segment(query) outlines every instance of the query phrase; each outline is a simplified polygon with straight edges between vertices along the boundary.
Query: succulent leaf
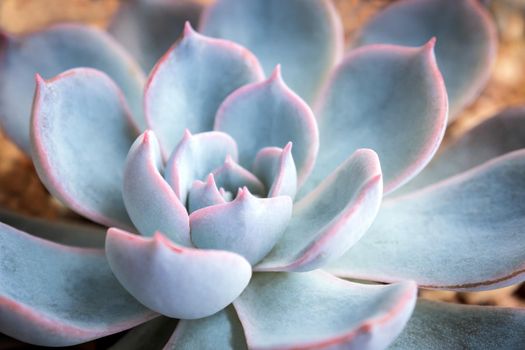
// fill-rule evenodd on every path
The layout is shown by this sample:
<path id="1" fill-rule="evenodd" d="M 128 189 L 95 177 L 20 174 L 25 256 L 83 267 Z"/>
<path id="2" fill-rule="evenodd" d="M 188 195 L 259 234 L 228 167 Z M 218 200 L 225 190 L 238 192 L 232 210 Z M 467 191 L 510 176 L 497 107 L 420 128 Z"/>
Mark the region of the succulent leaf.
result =
<path id="1" fill-rule="evenodd" d="M 190 21 L 192 25 L 196 25 L 202 9 L 201 5 L 193 1 L 165 1 L 159 4 L 159 1 L 130 0 L 120 4 L 119 10 L 112 19 L 108 29 L 111 34 L 127 49 L 147 73 L 183 32 L 185 22 Z"/>
<path id="2" fill-rule="evenodd" d="M 226 203 L 226 201 L 222 195 L 217 187 L 213 174 L 210 174 L 205 182 L 199 180 L 195 180 L 192 187 L 189 192 L 188 197 L 188 211 L 191 213 L 199 209 L 210 206 L 220 204 Z"/>
<path id="3" fill-rule="evenodd" d="M 386 348 L 401 331 L 408 320 L 415 305 L 417 290 L 415 283 L 407 282 L 391 285 L 365 285 L 342 280 L 321 271 L 315 271 L 306 273 L 255 273 L 248 287 L 234 303 L 235 308 L 245 332 L 248 347 L 252 349 L 303 349 L 338 348 L 368 350 Z"/>
<path id="4" fill-rule="evenodd" d="M 393 194 L 396 196 L 413 191 L 460 173 L 483 163 L 491 159 L 512 151 L 525 148 L 525 107 L 508 109 L 476 126 L 442 148 L 420 174 Z"/>
<path id="5" fill-rule="evenodd" d="M 202 16 L 201 29 L 204 34 L 237 42 L 254 52 L 259 59 L 266 73 L 270 74 L 274 66 L 278 64 L 283 64 L 283 73 L 291 88 L 307 101 L 312 103 L 322 82 L 331 68 L 341 56 L 343 44 L 343 32 L 339 17 L 330 0 L 313 1 L 293 0 L 282 1 L 278 0 L 253 0 L 249 1 L 219 0 L 206 8 Z"/>
<path id="6" fill-rule="evenodd" d="M 71 247 L 61 245 L 32 236 L 0 222 L 0 332 L 20 340 L 33 344 L 47 346 L 63 346 L 81 343 L 133 327 L 157 315 L 141 305 L 116 281 L 109 267 L 103 250 Z"/>
<path id="7" fill-rule="evenodd" d="M 145 79 L 144 74 L 140 68 L 115 40 L 103 31 L 80 24 L 63 24 L 53 26 L 42 31 L 22 36 L 16 36 L 4 35 L 5 42 L 0 44 L 0 122 L 3 128 L 9 136 L 26 154 L 30 154 L 30 129 L 31 106 L 35 84 L 34 76 L 38 73 L 45 78 L 51 78 L 66 70 L 77 67 L 91 67 L 104 71 L 117 83 L 122 90 L 133 112 L 134 123 L 141 127 L 145 125 L 143 118 L 142 97 L 143 86 Z"/>
<path id="8" fill-rule="evenodd" d="M 180 245 L 191 247 L 189 232 L 189 218 L 186 209 L 170 186 L 161 175 L 162 163 L 159 145 L 155 135 L 150 129 L 139 136 L 132 146 L 127 158 L 124 170 L 123 190 L 122 194 L 127 211 L 134 224 L 142 235 L 151 236 L 158 230 Z"/>
<path id="9" fill-rule="evenodd" d="M 263 183 L 268 190 L 268 197 L 272 197 L 286 195 L 293 199 L 297 191 L 297 172 L 291 151 L 293 143 L 289 142 L 283 149 L 276 147 L 265 147 L 258 152 L 253 163 L 253 172 Z"/>
<path id="10" fill-rule="evenodd" d="M 65 72 L 46 82 L 38 76 L 31 125 L 31 134 L 33 161 L 41 179 L 52 194 L 78 213 L 94 221 L 104 225 L 128 228 L 132 227 L 122 199 L 122 181 L 125 158 L 137 132 L 132 126 L 128 109 L 119 89 L 109 77 L 100 71 L 87 68 L 77 68 Z"/>
<path id="11" fill-rule="evenodd" d="M 328 270 L 340 276 L 387 282 L 413 278 L 421 287 L 457 290 L 485 290 L 507 286 L 525 280 L 525 242 L 523 238 L 525 223 L 525 203 L 522 199 L 525 194 L 525 150 L 519 150 L 497 158 L 473 169 L 410 195 L 384 202 L 377 218 L 366 235 L 339 260 L 329 266 Z"/>
<path id="12" fill-rule="evenodd" d="M 182 203 L 186 203 L 188 192 L 192 186 L 194 181 L 203 179 L 214 170 L 222 165 L 228 156 L 235 160 L 238 156 L 237 146 L 234 140 L 227 134 L 220 132 L 206 132 L 193 135 L 186 129 L 184 136 L 171 155 L 167 163 L 165 173 L 165 178 L 180 199 Z"/>
<path id="13" fill-rule="evenodd" d="M 246 186 L 250 191 L 257 195 L 261 196 L 265 194 L 265 188 L 263 183 L 253 174 L 238 164 L 228 155 L 223 165 L 212 172 L 218 186 L 230 192 L 234 192 L 239 188 Z"/>
<path id="14" fill-rule="evenodd" d="M 147 124 L 156 134 L 161 144 L 162 151 L 165 156 L 169 155 L 182 137 L 185 129 L 195 133 L 212 130 L 216 112 L 221 102 L 233 91 L 246 84 L 262 80 L 264 76 L 256 57 L 246 49 L 232 42 L 218 39 L 209 38 L 195 32 L 187 22 L 182 40 L 180 40 L 164 55 L 152 71 L 145 89 L 145 112 Z"/>
<path id="15" fill-rule="evenodd" d="M 283 148 L 290 140 L 294 145 L 292 152 L 297 168 L 299 184 L 303 182 L 310 172 L 314 164 L 317 155 L 319 139 L 316 122 L 313 113 L 307 104 L 288 87 L 282 79 L 279 66 L 277 66 L 270 78 L 263 82 L 250 84 L 235 91 L 222 103 L 217 113 L 214 129 L 228 133 L 235 139 L 239 148 L 239 163 L 246 168 L 251 166 L 257 153 L 264 147 L 274 146 Z"/>
<path id="16" fill-rule="evenodd" d="M 401 186 L 413 177 L 430 161 L 441 141 L 446 127 L 447 111 L 447 98 L 444 84 L 436 64 L 433 53 L 434 40 L 421 47 L 413 48 L 385 45 L 375 45 L 353 50 L 334 71 L 324 90 L 322 98 L 317 110 L 320 135 L 320 150 L 316 165 L 308 183 L 302 191 L 304 195 L 337 167 L 351 153 L 359 148 L 370 148 L 376 151 L 380 158 L 384 176 L 384 192 L 388 193 Z"/>
<path id="17" fill-rule="evenodd" d="M 360 239 L 372 223 L 379 209 L 382 196 L 382 182 L 381 171 L 377 154 L 370 150 L 365 149 L 357 151 L 306 197 L 295 204 L 292 218 L 282 238 L 262 263 L 255 267 L 256 271 L 307 271 L 321 267 L 328 262 L 338 258 Z"/>
<path id="18" fill-rule="evenodd" d="M 214 314 L 228 305 L 244 290 L 251 277 L 251 265 L 240 255 L 225 251 L 203 250 L 179 246 L 169 240 L 159 232 L 151 238 L 147 238 L 112 228 L 108 230 L 106 241 L 106 252 L 109 264 L 113 272 L 122 285 L 138 300 L 149 308 L 169 317 L 187 319 L 201 318 Z"/>
<path id="19" fill-rule="evenodd" d="M 389 349 L 398 350 L 417 350 L 421 349 L 436 350 L 450 350 L 462 348 L 467 349 L 520 349 L 525 342 L 525 334 L 523 330 L 525 326 L 525 310 L 517 308 L 502 308 L 452 304 L 432 301 L 419 300 L 412 316 L 405 329 Z"/>
<path id="20" fill-rule="evenodd" d="M 479 0 L 403 0 L 393 4 L 380 13 L 362 28 L 354 45 L 380 44 L 390 44 L 412 46 L 420 46 L 433 37 L 437 37 L 436 54 L 437 62 L 443 75 L 450 103 L 450 115 L 449 122 L 453 121 L 461 110 L 475 99 L 488 80 L 491 69 L 496 57 L 497 38 L 495 25 L 489 14 Z"/>
<path id="21" fill-rule="evenodd" d="M 4 209 L 0 209 L 0 222 L 4 223 L 24 232 L 40 238 L 64 245 L 87 248 L 103 248 L 105 240 L 106 230 L 95 226 L 75 223 L 61 222 L 32 217 L 9 211 Z"/>
<path id="22" fill-rule="evenodd" d="M 242 327 L 235 310 L 232 306 L 230 306 L 213 315 L 206 318 L 195 320 L 181 320 L 177 326 L 176 330 L 164 348 L 164 349 L 169 350 L 217 349 L 226 350 L 247 350 L 247 346 Z"/>
<path id="23" fill-rule="evenodd" d="M 217 249 L 231 251 L 243 256 L 253 265 L 257 263 L 267 255 L 281 237 L 289 222 L 292 214 L 292 199 L 287 196 L 281 196 L 270 198 L 255 198 L 246 187 L 239 190 L 236 198 L 231 202 L 204 208 L 190 214 L 191 239 L 195 246 L 205 249 Z"/>

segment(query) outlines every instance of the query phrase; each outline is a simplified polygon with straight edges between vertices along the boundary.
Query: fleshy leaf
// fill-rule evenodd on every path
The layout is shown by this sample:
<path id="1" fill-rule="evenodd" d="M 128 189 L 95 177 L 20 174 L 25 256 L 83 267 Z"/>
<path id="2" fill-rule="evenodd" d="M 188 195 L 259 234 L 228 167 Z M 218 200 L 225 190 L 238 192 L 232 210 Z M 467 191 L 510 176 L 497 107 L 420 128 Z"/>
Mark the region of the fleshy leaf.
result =
<path id="1" fill-rule="evenodd" d="M 120 4 L 120 8 L 111 22 L 108 30 L 137 60 L 145 71 L 149 72 L 154 65 L 182 33 L 186 21 L 197 24 L 202 5 L 192 1 L 165 1 L 159 4 L 158 1 L 130 0 Z"/>
<path id="2" fill-rule="evenodd" d="M 141 305 L 123 289 L 112 273 L 107 263 L 103 250 L 95 249 L 68 247 L 37 238 L 0 223 L 0 332 L 28 343 L 47 346 L 65 346 L 84 342 L 127 329 L 153 318 L 155 314 Z"/>
<path id="3" fill-rule="evenodd" d="M 155 135 L 151 130 L 146 130 L 133 144 L 127 158 L 124 171 L 123 190 L 123 198 L 129 216 L 142 235 L 151 236 L 158 231 L 162 232 L 175 242 L 185 246 L 192 246 L 189 234 L 189 218 L 186 209 L 170 186 L 164 179 L 161 174 L 162 163 L 159 145 Z"/>
<path id="4" fill-rule="evenodd" d="M 208 35 L 233 40 L 253 51 L 260 60 L 265 71 L 268 75 L 276 64 L 282 64 L 285 77 L 292 89 L 309 102 L 313 101 L 322 82 L 331 68 L 341 56 L 343 44 L 343 32 L 339 17 L 330 0 L 313 1 L 291 0 L 284 1 L 278 0 L 255 0 L 249 1 L 219 0 L 205 10 L 202 17 L 201 30 Z"/>
<path id="5" fill-rule="evenodd" d="M 361 350 L 386 348 L 401 331 L 408 320 L 416 302 L 417 289 L 415 283 L 407 282 L 391 285 L 365 285 L 342 280 L 321 271 L 315 271 L 306 273 L 259 273 L 254 275 L 250 284 L 234 303 L 245 332 L 249 349 L 303 349 L 340 348 Z"/>
<path id="6" fill-rule="evenodd" d="M 205 350 L 213 350 L 217 349 L 224 350 L 247 350 L 246 342 L 242 327 L 234 308 L 230 306 L 210 317 L 197 320 L 181 320 L 179 323 L 175 332 L 166 345 L 164 350 L 192 350 L 196 349 Z"/>
<path id="7" fill-rule="evenodd" d="M 176 328 L 178 320 L 161 316 L 142 324 L 132 329 L 119 339 L 117 343 L 108 348 L 108 350 L 142 350 L 146 349 L 151 350 L 161 350 L 165 349 L 165 346 Z"/>
<path id="8" fill-rule="evenodd" d="M 214 205 L 227 203 L 226 202 L 216 185 L 213 174 L 209 174 L 206 182 L 198 180 L 194 181 L 193 185 L 188 195 L 188 207 L 190 213 L 202 208 Z"/>
<path id="9" fill-rule="evenodd" d="M 279 66 L 277 66 L 271 77 L 264 82 L 251 84 L 241 88 L 230 95 L 220 107 L 217 113 L 214 129 L 225 132 L 232 136 L 239 146 L 239 163 L 246 167 L 250 167 L 258 151 L 262 148 L 272 146 L 283 148 L 288 142 L 292 141 L 294 145 L 292 152 L 298 171 L 299 183 L 303 182 L 313 167 L 317 154 L 319 142 L 319 137 L 315 118 L 309 106 L 286 85 L 282 79 Z"/>
<path id="10" fill-rule="evenodd" d="M 437 37 L 436 56 L 440 69 L 443 74 L 450 103 L 450 121 L 454 120 L 465 106 L 474 100 L 484 86 L 489 77 L 492 65 L 496 57 L 497 38 L 495 26 L 489 14 L 480 2 L 476 0 L 403 0 L 389 6 L 363 27 L 354 45 L 381 44 L 391 44 L 411 46 L 417 46 L 422 45 L 432 37 Z"/>
<path id="11" fill-rule="evenodd" d="M 379 209 L 382 197 L 382 182 L 381 171 L 377 154 L 370 150 L 364 149 L 357 151 L 306 197 L 295 204 L 292 219 L 282 238 L 262 263 L 255 268 L 259 271 L 304 271 L 316 269 L 331 261 L 340 257 L 354 244 L 359 240 L 372 223 Z"/>
<path id="12" fill-rule="evenodd" d="M 136 136 L 136 130 L 132 127 L 127 107 L 119 89 L 108 76 L 99 71 L 87 68 L 78 68 L 63 73 L 46 82 L 38 76 L 31 125 L 31 138 L 33 150 L 33 158 L 38 174 L 51 193 L 76 212 L 94 221 L 107 226 L 132 227 L 122 199 L 122 181 L 125 158 L 132 143 Z"/>
<path id="13" fill-rule="evenodd" d="M 183 135 L 186 128 L 195 133 L 212 130 L 216 112 L 221 102 L 234 90 L 246 84 L 261 80 L 263 76 L 262 70 L 255 56 L 244 48 L 232 42 L 218 39 L 209 38 L 194 32 L 188 22 L 181 40 L 163 56 L 152 71 L 145 89 L 145 113 L 148 126 L 155 131 L 159 139 L 164 154 L 169 155 Z"/>
<path id="14" fill-rule="evenodd" d="M 385 45 L 376 45 L 353 50 L 334 71 L 324 90 L 317 114 L 320 134 L 320 150 L 316 165 L 310 178 L 302 193 L 305 194 L 336 168 L 350 154 L 359 148 L 370 148 L 378 153 L 383 171 L 385 193 L 391 192 L 412 178 L 430 161 L 441 141 L 446 127 L 447 111 L 447 98 L 444 83 L 437 67 L 433 53 L 434 39 L 422 47 L 413 48 Z"/>
<path id="15" fill-rule="evenodd" d="M 37 237 L 65 245 L 88 248 L 103 248 L 105 240 L 106 230 L 92 225 L 87 225 L 75 223 L 52 221 L 20 214 L 2 209 L 0 209 L 0 221 L 17 229 L 25 232 Z"/>
<path id="16" fill-rule="evenodd" d="M 6 41 L 2 44 L 2 32 L 0 36 L 0 122 L 11 139 L 26 153 L 30 155 L 30 142 L 29 127 L 35 82 L 34 77 L 36 72 L 45 78 L 51 78 L 66 70 L 77 67 L 91 67 L 104 71 L 119 85 L 129 103 L 136 124 L 142 128 L 145 124 L 143 118 L 142 95 L 145 78 L 143 73 L 139 67 L 119 45 L 106 33 L 95 28 L 77 24 L 64 24 L 51 27 L 42 31 L 18 37 L 10 36 L 4 36 Z"/>
<path id="17" fill-rule="evenodd" d="M 418 350 L 422 349 L 433 350 L 479 349 L 520 349 L 525 342 L 525 310 L 519 309 L 451 304 L 433 301 L 419 300 L 412 316 L 405 329 L 389 349 L 410 350 Z"/>
<path id="18" fill-rule="evenodd" d="M 314 172 L 306 189 L 313 187 L 352 150 L 359 147 L 369 147 L 379 152 L 385 177 L 385 192 L 389 192 L 400 186 L 418 173 L 427 163 L 435 152 L 441 141 L 446 124 L 447 108 L 446 92 L 432 53 L 434 41 L 432 40 L 423 47 L 415 49 L 403 47 L 380 45 L 363 48 L 352 52 L 335 71 L 331 80 L 325 88 L 324 97 L 319 107 L 321 140 L 321 151 Z M 407 84 L 406 88 L 400 88 L 402 83 Z"/>
<path id="19" fill-rule="evenodd" d="M 297 173 L 294 161 L 291 152 L 292 144 L 290 141 L 283 149 L 276 147 L 268 147 L 261 149 L 257 154 L 253 166 L 253 173 L 261 180 L 268 190 L 268 197 L 272 197 L 286 195 L 294 199 L 297 189 Z"/>
<path id="20" fill-rule="evenodd" d="M 111 228 L 108 232 L 106 242 L 106 252 L 112 271 L 123 286 L 138 300 L 151 309 L 170 317 L 188 319 L 192 319 L 204 317 L 214 314 L 228 305 L 244 290 L 251 277 L 251 265 L 240 255 L 225 251 L 203 250 L 181 247 L 170 241 L 160 233 L 155 234 L 152 238 L 147 238 Z"/>
<path id="21" fill-rule="evenodd" d="M 432 184 L 467 170 L 508 152 L 523 148 L 525 148 L 525 108 L 513 108 L 505 111 L 483 122 L 465 133 L 439 151 L 429 164 L 419 175 L 398 191 L 393 194 L 397 196 Z"/>
<path id="22" fill-rule="evenodd" d="M 182 203 L 186 203 L 188 192 L 192 186 L 194 181 L 203 179 L 216 168 L 220 167 L 229 155 L 235 161 L 238 155 L 236 143 L 229 135 L 219 132 L 206 132 L 193 135 L 186 129 L 184 136 L 170 157 L 166 166 L 165 175 L 166 179 L 180 199 Z"/>
<path id="23" fill-rule="evenodd" d="M 292 212 L 292 201 L 290 197 L 284 196 L 269 198 L 255 198 L 246 188 L 240 189 L 234 201 L 201 209 L 190 214 L 191 238 L 196 247 L 207 249 L 218 249 L 231 251 L 243 256 L 252 264 L 259 262 L 274 246 L 281 237 L 289 222 Z"/>
<path id="24" fill-rule="evenodd" d="M 525 194 L 525 150 L 520 150 L 495 159 L 469 171 L 407 196 L 384 202 L 378 216 L 365 236 L 340 259 L 329 267 L 330 271 L 340 276 L 388 282 L 413 278 L 421 287 L 457 290 L 484 290 L 502 287 L 525 280 L 525 203 L 522 199 Z"/>
<path id="25" fill-rule="evenodd" d="M 216 180 L 218 186 L 231 192 L 241 187 L 247 186 L 246 187 L 255 194 L 259 195 L 263 195 L 265 192 L 264 184 L 254 175 L 239 165 L 228 155 L 223 165 L 212 172 Z"/>

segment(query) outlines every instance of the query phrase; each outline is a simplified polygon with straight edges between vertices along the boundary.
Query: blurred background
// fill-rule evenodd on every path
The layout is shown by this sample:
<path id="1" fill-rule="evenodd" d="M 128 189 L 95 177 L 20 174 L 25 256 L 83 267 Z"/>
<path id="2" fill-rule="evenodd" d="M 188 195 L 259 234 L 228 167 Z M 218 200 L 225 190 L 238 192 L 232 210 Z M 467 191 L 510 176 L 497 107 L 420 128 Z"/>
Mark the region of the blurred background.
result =
<path id="1" fill-rule="evenodd" d="M 525 105 L 525 0 L 494 0 L 484 1 L 495 19 L 498 28 L 499 40 L 498 56 L 488 84 L 475 102 L 469 106 L 449 128 L 445 137 L 444 143 L 458 137 L 466 130 L 508 107 Z M 27 33 L 57 22 L 80 22 L 105 28 L 124 1 L 111 0 L 0 0 L 0 29 L 13 34 Z M 64 220 L 83 220 L 63 207 L 59 202 L 51 198 L 40 182 L 29 159 L 10 142 L 4 135 L 0 133 L 0 207 L 39 217 Z M 421 297 L 446 301 L 473 304 L 525 307 L 525 286 L 521 285 L 488 292 L 464 293 L 433 291 L 421 291 Z M 359 27 L 377 11 L 393 1 L 381 0 L 333 0 L 343 21 L 345 30 L 345 37 L 348 43 Z M 104 348 L 116 339 L 115 336 L 101 342 L 83 345 L 75 348 L 91 349 Z M 26 345 L 14 341 L 4 344 L 0 341 L 0 349 L 12 349 L 27 348 Z M 204 4 L 213 0 L 195 0 Z"/>

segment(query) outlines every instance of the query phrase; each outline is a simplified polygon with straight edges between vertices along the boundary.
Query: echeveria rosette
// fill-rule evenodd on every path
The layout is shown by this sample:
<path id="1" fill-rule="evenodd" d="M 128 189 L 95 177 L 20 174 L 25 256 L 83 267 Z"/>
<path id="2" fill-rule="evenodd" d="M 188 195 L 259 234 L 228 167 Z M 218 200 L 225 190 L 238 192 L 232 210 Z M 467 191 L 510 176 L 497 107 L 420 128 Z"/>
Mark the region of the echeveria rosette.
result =
<path id="1" fill-rule="evenodd" d="M 196 110 L 188 131 L 175 131 L 180 144 L 157 143 L 154 131 L 146 131 L 130 146 L 136 134 L 123 98 L 114 83 L 101 72 L 84 68 L 71 70 L 47 81 L 38 78 L 32 123 L 33 155 L 38 172 L 49 189 L 72 208 L 95 221 L 126 228 L 134 224 L 144 236 L 137 236 L 119 229 L 110 229 L 105 241 L 109 265 L 123 286 L 149 308 L 173 317 L 189 319 L 211 315 L 233 301 L 245 322 L 253 323 L 250 309 L 261 307 L 253 302 L 268 303 L 280 289 L 268 288 L 268 299 L 255 300 L 247 293 L 268 278 L 282 281 L 282 290 L 296 290 L 288 299 L 293 300 L 300 291 L 304 298 L 313 298 L 320 293 L 326 294 L 321 319 L 310 318 L 302 332 L 289 327 L 271 341 L 277 344 L 339 342 L 385 346 L 399 333 L 409 316 L 415 300 L 415 284 L 408 282 L 386 286 L 362 286 L 317 272 L 298 275 L 283 272 L 252 274 L 252 264 L 258 269 L 293 271 L 312 270 L 339 256 L 360 238 L 376 215 L 382 195 L 382 178 L 377 155 L 371 150 L 358 150 L 344 162 L 317 189 L 297 203 L 295 213 L 291 212 L 292 198 L 301 179 L 307 177 L 317 153 L 317 125 L 310 108 L 286 86 L 277 70 L 264 81 L 256 58 L 246 50 L 230 42 L 203 37 L 187 27 L 184 38 L 157 65 L 146 88 L 146 118 L 154 130 L 168 127 L 185 113 L 167 113 L 162 109 L 149 109 L 154 102 L 168 101 L 167 109 L 185 108 L 188 101 L 206 96 L 209 104 Z M 225 77 L 222 70 L 209 71 L 205 82 L 188 84 L 192 90 L 173 85 L 170 74 L 196 64 L 206 67 L 210 62 L 228 67 L 233 74 Z M 188 216 L 180 199 L 207 188 L 216 195 L 196 197 L 220 201 L 196 210 Z M 288 316 L 301 321 L 305 313 L 319 314 L 289 305 Z M 248 189 L 251 181 L 262 187 L 260 195 L 271 194 L 270 198 L 255 197 Z M 308 328 L 319 322 L 333 325 L 314 334 Z M 236 131 L 236 125 L 254 135 L 255 145 Z M 268 125 L 254 123 L 264 112 Z M 370 338 L 369 322 L 380 325 Z M 262 335 L 246 341 L 256 344 L 267 338 Z M 342 300 L 348 303 L 347 313 L 339 313 Z M 161 148 L 169 159 L 164 172 Z M 227 195 L 244 185 L 232 201 Z M 300 237 L 309 221 L 309 237 Z M 177 92 L 185 97 L 182 104 L 176 104 Z M 261 326 L 270 321 L 269 314 L 259 320 Z M 205 131 L 214 126 L 220 130 L 229 131 L 233 138 L 222 131 Z M 252 118 L 250 124 L 240 119 L 247 115 Z M 359 305 L 363 312 L 356 313 L 353 305 Z M 278 241 L 282 243 L 264 259 Z M 313 212 L 321 214 L 316 220 L 309 215 Z M 268 115 L 261 105 L 267 106 L 272 113 Z M 215 182 L 223 186 L 222 191 L 213 186 Z M 326 278 L 335 282 L 326 287 Z M 23 338 L 42 343 L 42 339 Z M 200 61 L 191 58 L 198 52 Z M 327 198 L 334 202 L 327 208 Z M 198 250 L 192 244 L 206 248 Z"/>
<path id="2" fill-rule="evenodd" d="M 318 270 L 296 274 L 326 265 L 341 275 L 388 282 L 411 279 L 431 288 L 473 289 L 490 288 L 523 280 L 523 251 L 520 247 L 521 206 L 504 206 L 493 212 L 494 202 L 515 204 L 524 166 L 523 151 L 504 156 L 456 178 L 406 198 L 387 200 L 369 234 L 360 239 L 376 215 L 384 177 L 386 191 L 392 191 L 415 176 L 427 164 L 441 140 L 446 122 L 446 99 L 443 82 L 433 57 L 434 39 L 417 48 L 381 45 L 357 49 L 329 73 L 341 46 L 339 25 L 328 1 L 307 3 L 288 1 L 284 10 L 271 1 L 260 19 L 283 36 L 280 40 L 252 41 L 271 53 L 261 57 L 266 72 L 274 67 L 273 56 L 283 60 L 284 79 L 298 85 L 283 58 L 293 45 L 278 45 L 290 35 L 300 43 L 309 42 L 300 38 L 301 16 L 294 17 L 286 31 L 279 31 L 283 17 L 270 15 L 276 10 L 301 14 L 326 37 L 316 40 L 321 68 L 317 66 L 302 84 L 307 91 L 323 91 L 316 108 L 319 123 L 312 121 L 310 108 L 287 88 L 277 68 L 266 81 L 254 55 L 233 43 L 205 38 L 187 29 L 185 38 L 164 56 L 153 72 L 146 89 L 146 119 L 151 130 L 138 135 L 116 85 L 98 71 L 83 69 L 71 70 L 50 81 L 39 80 L 32 127 L 36 168 L 50 190 L 72 208 L 98 223 L 113 226 L 107 237 L 107 262 L 98 251 L 97 268 L 72 274 L 62 262 L 71 257 L 60 249 L 47 250 L 45 242 L 5 226 L 3 268 L 8 269 L 20 256 L 33 255 L 43 260 L 28 258 L 37 267 L 52 253 L 59 262 L 41 274 L 34 289 L 27 293 L 27 283 L 8 279 L 1 293 L 15 296 L 2 306 L 1 331 L 31 342 L 59 346 L 83 341 L 141 323 L 155 315 L 134 301 L 120 286 L 106 299 L 103 286 L 115 284 L 109 265 L 124 287 L 149 308 L 183 319 L 166 346 L 178 348 L 198 348 L 221 344 L 224 348 L 327 347 L 384 348 L 399 334 L 411 313 L 415 299 L 415 285 L 409 281 L 386 286 L 364 285 L 341 280 Z M 420 301 L 409 326 L 397 344 L 416 348 L 435 343 L 434 333 L 426 333 L 431 321 L 448 322 L 458 312 L 455 306 L 432 306 Z M 500 342 L 508 333 L 494 326 L 497 320 L 514 328 L 524 324 L 520 311 L 481 311 L 473 309 L 465 313 L 451 332 L 453 342 L 473 318 L 485 316 L 481 328 Z M 50 307 L 38 293 L 47 281 L 45 276 L 66 272 L 67 280 L 52 286 L 56 295 L 64 295 L 65 305 Z M 90 303 L 94 295 L 90 290 L 74 300 L 69 285 L 85 286 L 77 278 L 102 285 L 96 304 L 80 307 L 74 303 Z M 216 7 L 236 5 L 238 13 L 247 14 L 262 3 L 218 1 Z M 430 243 L 421 233 L 429 212 L 437 224 Z M 483 232 L 474 250 L 484 258 L 470 254 L 465 241 L 474 242 L 469 224 Z M 287 226 L 287 207 L 302 182 L 306 181 Z M 136 330 L 143 340 L 156 335 L 159 322 Z M 210 9 L 206 20 L 219 26 L 239 22 L 221 22 L 221 12 Z M 496 264 L 491 258 L 494 237 L 505 239 Z M 319 126 L 320 144 L 318 165 L 312 169 L 317 147 L 303 140 L 315 140 Z M 13 325 L 13 320 L 31 325 L 35 338 Z M 41 317 L 21 319 L 19 310 L 26 306 Z M 453 248 L 458 253 L 450 267 L 440 262 Z M 23 251 L 16 241 L 31 241 L 31 252 Z M 93 264 L 79 249 L 78 264 Z M 258 243 L 250 246 L 247 239 L 256 230 Z M 382 160 L 382 173 L 375 153 L 362 147 L 374 147 Z M 233 304 L 209 317 L 195 319 L 220 309 L 233 300 Z M 370 136 L 351 141 L 351 132 Z M 298 60 L 306 73 L 311 68 L 306 60 Z M 50 326 L 43 319 L 53 320 L 63 328 Z M 94 310 L 101 311 L 86 319 L 83 313 Z M 391 266 L 380 264 L 384 252 Z M 408 253 L 398 254 L 401 241 Z M 362 261 L 352 260 L 353 251 L 362 257 Z M 278 214 L 264 214 L 275 205 Z M 349 249 L 349 253 L 339 261 L 332 261 Z M 224 228 L 236 227 L 237 237 Z M 136 227 L 142 236 L 127 233 Z M 442 236 L 438 235 L 452 227 L 456 230 Z M 261 221 L 273 230 L 261 230 Z M 459 273 L 466 261 L 467 274 Z M 496 139 L 493 154 L 499 155 Z"/>

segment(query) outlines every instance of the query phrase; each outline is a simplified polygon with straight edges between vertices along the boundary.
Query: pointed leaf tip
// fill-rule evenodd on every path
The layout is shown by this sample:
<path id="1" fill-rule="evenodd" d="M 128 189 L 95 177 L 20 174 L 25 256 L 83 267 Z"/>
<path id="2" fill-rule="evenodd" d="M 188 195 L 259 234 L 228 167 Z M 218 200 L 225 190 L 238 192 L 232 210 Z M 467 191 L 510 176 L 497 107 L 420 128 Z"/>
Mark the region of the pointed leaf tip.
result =
<path id="1" fill-rule="evenodd" d="M 39 73 L 35 73 L 35 81 L 37 85 L 38 88 L 45 85 L 45 81 Z"/>
<path id="2" fill-rule="evenodd" d="M 277 64 L 272 72 L 272 73 L 269 79 L 271 81 L 282 81 L 282 77 L 281 64 Z"/>
<path id="3" fill-rule="evenodd" d="M 191 24 L 190 21 L 186 21 L 184 25 L 184 29 L 183 34 L 184 37 L 188 37 L 192 35 L 196 34 L 196 33 Z"/>
<path id="4" fill-rule="evenodd" d="M 437 39 L 434 35 L 433 37 L 429 39 L 429 41 L 423 46 L 429 50 L 434 50 L 437 42 Z"/>

